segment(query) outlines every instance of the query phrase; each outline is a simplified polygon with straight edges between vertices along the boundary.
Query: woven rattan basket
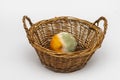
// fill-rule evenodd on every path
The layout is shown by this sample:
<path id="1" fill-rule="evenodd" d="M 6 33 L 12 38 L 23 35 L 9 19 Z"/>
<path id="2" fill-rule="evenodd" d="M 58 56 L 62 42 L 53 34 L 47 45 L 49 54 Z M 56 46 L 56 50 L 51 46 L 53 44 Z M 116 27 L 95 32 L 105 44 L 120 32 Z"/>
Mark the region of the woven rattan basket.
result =
<path id="1" fill-rule="evenodd" d="M 31 21 L 29 17 L 25 16 L 23 18 L 23 22 L 24 28 L 27 34 L 27 38 L 28 38 L 30 44 L 33 46 L 37 53 L 40 59 L 41 63 L 45 65 L 48 68 L 54 71 L 59 72 L 70 72 L 78 70 L 84 67 L 89 59 L 90 59 L 93 54 L 97 49 L 101 47 L 101 44 L 103 40 L 106 33 L 107 25 L 107 20 L 103 17 L 101 17 L 93 23 L 90 22 L 85 20 L 80 19 L 73 17 L 66 16 L 56 17 L 51 19 L 45 20 L 40 21 L 34 24 Z M 59 54 L 55 51 L 51 50 L 49 46 L 52 36 L 60 32 L 67 32 L 72 34 L 76 39 L 78 44 L 76 49 L 74 52 L 64 53 Z M 102 29 L 98 27 L 100 21 L 104 21 L 103 27 L 104 27 L 103 31 Z M 28 29 L 26 22 L 27 21 L 28 21 L 30 25 L 30 28 Z"/>

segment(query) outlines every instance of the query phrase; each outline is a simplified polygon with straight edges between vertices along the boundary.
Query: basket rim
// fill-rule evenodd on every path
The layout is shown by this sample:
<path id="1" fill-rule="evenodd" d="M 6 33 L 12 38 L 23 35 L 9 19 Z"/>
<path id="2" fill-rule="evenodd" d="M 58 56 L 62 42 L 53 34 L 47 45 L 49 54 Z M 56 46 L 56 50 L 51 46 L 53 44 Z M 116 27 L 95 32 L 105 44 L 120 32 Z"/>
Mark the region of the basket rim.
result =
<path id="1" fill-rule="evenodd" d="M 68 19 L 75 20 L 87 25 L 92 28 L 96 29 L 95 30 L 99 29 L 97 30 L 101 29 L 101 28 L 93 24 L 92 22 L 82 19 L 70 16 L 58 16 L 60 17 L 49 18 L 51 19 L 46 19 L 38 21 L 32 25 L 31 26 L 29 29 L 30 30 L 36 25 L 40 25 L 50 22 L 55 21 L 59 19 Z M 92 26 L 90 26 L 90 25 L 91 25 Z"/>
<path id="2" fill-rule="evenodd" d="M 89 48 L 82 50 L 71 52 L 61 52 L 61 54 L 58 54 L 58 52 L 48 49 L 44 47 L 43 47 L 37 43 L 33 42 L 30 42 L 33 47 L 41 51 L 49 54 L 50 55 L 58 57 L 66 57 L 67 59 L 68 55 L 70 57 L 74 57 L 78 56 L 78 55 L 82 57 L 82 56 L 86 56 L 96 51 L 97 48 L 101 48 L 100 47 L 101 44 L 98 45 L 97 43 Z M 105 38 L 104 37 L 105 34 L 102 33 L 102 29 L 90 22 L 86 20 L 80 19 L 75 17 L 67 16 L 62 16 L 53 18 L 49 19 L 43 20 L 37 22 L 32 25 L 31 26 L 28 30 L 30 36 L 31 34 L 33 36 L 34 29 L 35 31 L 37 29 L 36 24 L 37 26 L 40 25 L 45 24 L 51 22 L 51 21 L 55 21 L 59 19 L 67 19 L 76 20 L 82 23 L 87 25 L 91 28 L 95 30 L 96 32 L 97 34 L 97 32 L 101 34 L 101 38 Z M 34 40 L 32 38 L 32 36 L 30 40 Z"/>

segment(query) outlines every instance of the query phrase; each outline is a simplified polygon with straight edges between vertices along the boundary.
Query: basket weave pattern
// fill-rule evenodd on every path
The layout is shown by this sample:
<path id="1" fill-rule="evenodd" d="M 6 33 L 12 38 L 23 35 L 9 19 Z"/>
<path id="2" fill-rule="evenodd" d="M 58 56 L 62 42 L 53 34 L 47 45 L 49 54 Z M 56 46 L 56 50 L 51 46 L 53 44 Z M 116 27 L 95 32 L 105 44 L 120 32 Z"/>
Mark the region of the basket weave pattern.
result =
<path id="1" fill-rule="evenodd" d="M 31 21 L 29 17 L 25 16 L 23 18 L 23 22 L 24 28 L 27 34 L 28 39 L 31 45 L 33 46 L 37 53 L 40 59 L 41 63 L 45 65 L 48 68 L 54 71 L 59 72 L 70 72 L 75 71 L 84 67 L 87 62 L 91 57 L 96 50 L 101 47 L 101 44 L 103 40 L 106 33 L 107 27 L 107 20 L 103 17 L 101 17 L 93 23 L 92 23 L 88 21 L 72 17 L 67 16 L 57 17 L 47 20 L 43 20 L 38 22 L 34 24 Z M 51 40 L 52 36 L 60 32 L 67 32 L 72 34 L 76 39 L 78 44 L 76 50 L 73 52 L 65 53 L 63 52 L 59 54 L 55 51 L 51 50 L 49 45 Z M 104 30 L 98 27 L 101 20 L 105 21 L 104 22 Z M 31 27 L 30 26 L 29 30 L 26 24 L 26 20 L 28 21 Z"/>

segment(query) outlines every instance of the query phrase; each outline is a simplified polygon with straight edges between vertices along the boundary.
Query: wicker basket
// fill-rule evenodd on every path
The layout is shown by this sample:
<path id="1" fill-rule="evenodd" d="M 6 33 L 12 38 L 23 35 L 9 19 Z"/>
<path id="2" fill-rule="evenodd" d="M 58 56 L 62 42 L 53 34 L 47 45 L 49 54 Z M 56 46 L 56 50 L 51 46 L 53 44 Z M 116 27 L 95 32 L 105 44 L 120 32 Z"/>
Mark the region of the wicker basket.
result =
<path id="1" fill-rule="evenodd" d="M 90 59 L 93 54 L 97 49 L 101 47 L 101 44 L 104 38 L 106 32 L 107 26 L 107 20 L 103 17 L 101 17 L 93 23 L 90 22 L 85 20 L 79 19 L 74 17 L 66 16 L 56 17 L 51 19 L 45 20 L 40 21 L 34 24 L 31 21 L 29 17 L 25 16 L 23 18 L 23 22 L 24 28 L 27 34 L 27 38 L 28 38 L 30 44 L 33 46 L 37 53 L 40 59 L 41 63 L 45 65 L 48 68 L 54 71 L 59 72 L 70 72 L 78 70 L 84 67 L 89 59 Z M 76 49 L 74 52 L 64 53 L 59 54 L 55 51 L 51 50 L 49 46 L 51 38 L 53 35 L 58 33 L 61 32 L 67 32 L 72 34 L 76 39 L 78 44 Z M 104 22 L 104 30 L 98 27 L 101 20 L 105 21 Z M 27 21 L 28 21 L 30 25 L 30 28 L 28 29 L 26 22 Z"/>

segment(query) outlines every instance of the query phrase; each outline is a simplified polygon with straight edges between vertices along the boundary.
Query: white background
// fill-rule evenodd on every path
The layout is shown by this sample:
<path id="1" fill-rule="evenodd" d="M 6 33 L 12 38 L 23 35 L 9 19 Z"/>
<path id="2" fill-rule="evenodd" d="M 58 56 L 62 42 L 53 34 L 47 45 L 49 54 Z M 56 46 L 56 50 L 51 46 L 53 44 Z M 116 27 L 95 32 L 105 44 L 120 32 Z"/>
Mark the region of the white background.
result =
<path id="1" fill-rule="evenodd" d="M 120 1 L 118 0 L 0 0 L 0 80 L 120 80 L 120 29 Z M 108 28 L 106 36 L 103 42 L 102 47 L 98 50 L 96 52 L 85 67 L 81 70 L 71 73 L 56 73 L 47 69 L 43 66 L 41 64 L 37 55 L 35 51 L 28 42 L 27 37 L 26 39 L 26 34 L 23 28 L 22 19 L 23 15 L 27 15 L 32 19 L 33 23 L 43 19 L 47 19 L 52 18 L 56 16 L 72 16 L 87 20 L 91 22 L 93 22 L 99 18 L 100 16 L 104 16 L 107 18 L 108 22 Z"/>

